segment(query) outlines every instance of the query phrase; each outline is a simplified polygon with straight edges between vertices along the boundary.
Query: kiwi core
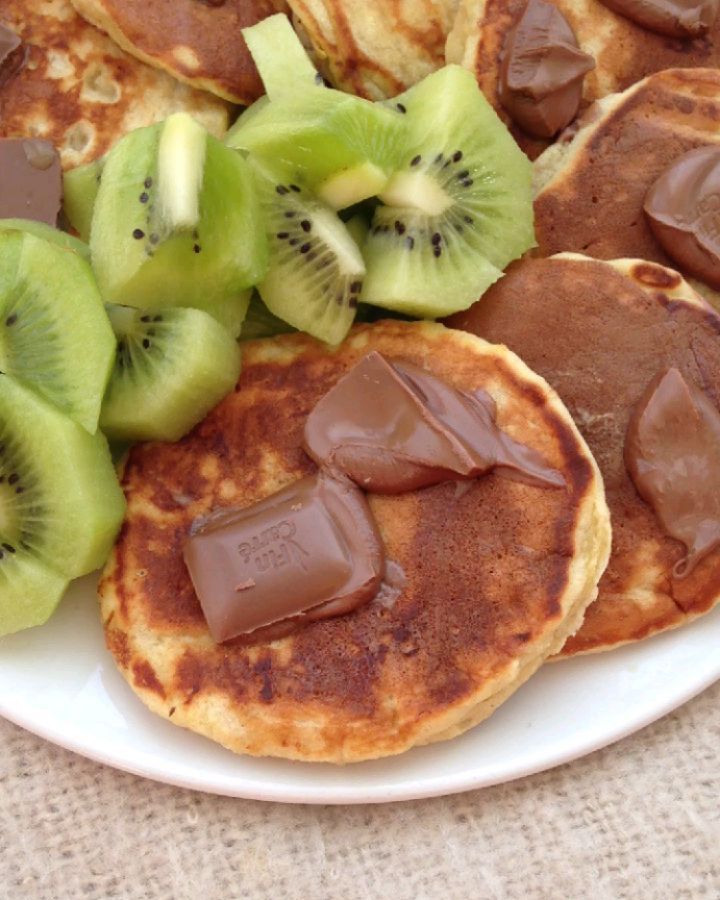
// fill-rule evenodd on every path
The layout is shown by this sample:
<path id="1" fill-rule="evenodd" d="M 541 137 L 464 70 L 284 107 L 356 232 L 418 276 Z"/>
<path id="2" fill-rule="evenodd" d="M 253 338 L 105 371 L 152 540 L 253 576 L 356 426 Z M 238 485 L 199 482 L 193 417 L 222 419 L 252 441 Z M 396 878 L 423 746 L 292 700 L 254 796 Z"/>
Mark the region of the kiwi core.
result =
<path id="1" fill-rule="evenodd" d="M 455 204 L 449 195 L 437 182 L 424 171 L 417 171 L 401 171 L 394 174 L 379 197 L 385 204 L 392 206 L 416 209 L 429 216 L 440 216 Z"/>

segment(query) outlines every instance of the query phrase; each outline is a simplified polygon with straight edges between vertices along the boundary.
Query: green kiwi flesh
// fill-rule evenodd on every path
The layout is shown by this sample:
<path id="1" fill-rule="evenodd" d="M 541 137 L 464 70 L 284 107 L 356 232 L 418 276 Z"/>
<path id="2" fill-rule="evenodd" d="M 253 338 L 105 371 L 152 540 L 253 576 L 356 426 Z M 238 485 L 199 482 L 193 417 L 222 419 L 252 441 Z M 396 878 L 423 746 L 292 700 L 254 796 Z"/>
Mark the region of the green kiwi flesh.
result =
<path id="1" fill-rule="evenodd" d="M 243 31 L 261 76 L 265 82 L 270 102 L 263 98 L 247 110 L 225 136 L 227 146 L 244 150 L 288 172 L 293 179 L 302 178 L 318 197 L 334 209 L 342 209 L 380 193 L 397 163 L 403 143 L 401 118 L 383 106 L 339 91 L 323 87 L 322 77 L 311 79 L 308 67 L 315 74 L 302 46 L 285 16 L 277 15 Z M 297 56 L 304 57 L 304 66 L 299 66 Z"/>
<path id="2" fill-rule="evenodd" d="M 63 212 L 68 222 L 78 233 L 82 241 L 89 242 L 92 218 L 95 201 L 99 188 L 104 161 L 104 157 L 65 172 L 63 176 Z"/>
<path id="3" fill-rule="evenodd" d="M 323 83 L 285 14 L 278 13 L 242 30 L 242 35 L 257 67 L 268 97 L 272 100 L 289 93 Z"/>
<path id="4" fill-rule="evenodd" d="M 265 338 L 294 331 L 294 329 L 284 321 L 270 312 L 258 295 L 253 295 L 240 335 L 241 341 Z"/>
<path id="5" fill-rule="evenodd" d="M 14 378 L 43 397 L 91 433 L 96 431 L 103 396 L 114 358 L 115 340 L 89 265 L 76 253 L 28 233 L 0 230 L 0 371 Z"/>
<path id="6" fill-rule="evenodd" d="M 264 170 L 257 170 L 257 181 L 264 208 L 270 248 L 270 262 L 266 278 L 257 286 L 261 298 L 272 313 L 291 325 L 329 344 L 337 344 L 345 337 L 354 319 L 365 269 L 361 253 L 344 224 L 337 214 L 315 199 L 305 187 Z"/>
<path id="7" fill-rule="evenodd" d="M 0 631 L 9 631 L 37 624 L 48 616 L 61 596 L 67 581 L 96 569 L 105 562 L 123 517 L 125 504 L 112 464 L 106 440 L 100 433 L 93 435 L 10 377 L 0 375 Z"/>
<path id="8" fill-rule="evenodd" d="M 39 221 L 12 218 L 10 219 L 0 219 L 0 231 L 18 231 L 30 234 L 56 245 L 66 250 L 70 250 L 76 253 L 87 262 L 90 262 L 90 253 L 88 245 L 72 235 Z"/>
<path id="9" fill-rule="evenodd" d="M 186 114 L 176 114 L 164 123 L 131 132 L 116 145 L 106 159 L 92 217 L 90 244 L 93 266 L 104 300 L 150 310 L 172 307 L 192 307 L 205 310 L 232 329 L 237 322 L 237 309 L 246 310 L 245 290 L 263 276 L 267 262 L 267 248 L 259 204 L 248 165 L 241 157 L 207 134 Z"/>
<path id="10" fill-rule="evenodd" d="M 190 308 L 167 309 L 153 312 L 122 306 L 110 306 L 109 313 L 116 334 L 118 350 L 114 369 L 102 409 L 101 428 L 110 439 L 127 441 L 142 440 L 175 441 L 183 436 L 235 387 L 240 371 L 240 350 L 232 335 L 209 314 Z"/>
<path id="11" fill-rule="evenodd" d="M 500 276 L 506 265 L 534 245 L 531 185 L 531 166 L 478 88 L 472 74 L 457 66 L 447 66 L 424 79 L 395 101 L 403 106 L 409 137 L 403 162 L 379 196 L 384 205 L 377 206 L 364 247 L 367 270 L 361 301 L 418 316 L 437 317 L 468 307 Z"/>

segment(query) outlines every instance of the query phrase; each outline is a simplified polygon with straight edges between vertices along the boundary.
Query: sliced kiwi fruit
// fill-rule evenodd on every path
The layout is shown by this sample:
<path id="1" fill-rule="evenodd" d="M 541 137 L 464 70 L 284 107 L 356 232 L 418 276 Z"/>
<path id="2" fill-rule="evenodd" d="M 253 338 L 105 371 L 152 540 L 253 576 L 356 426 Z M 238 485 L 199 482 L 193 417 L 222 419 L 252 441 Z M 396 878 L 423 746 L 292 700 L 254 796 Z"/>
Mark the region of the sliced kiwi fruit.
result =
<path id="1" fill-rule="evenodd" d="M 117 358 L 101 413 L 101 428 L 110 439 L 125 441 L 145 440 L 174 441 L 179 439 L 204 417 L 236 384 L 240 370 L 240 350 L 232 335 L 209 314 L 192 308 L 167 309 L 153 312 L 124 306 L 110 306 L 108 310 L 117 340 Z"/>
<path id="2" fill-rule="evenodd" d="M 77 232 L 84 243 L 89 241 L 92 218 L 95 201 L 99 189 L 104 161 L 104 157 L 99 159 L 65 172 L 63 176 L 63 213 L 68 222 Z"/>
<path id="3" fill-rule="evenodd" d="M 457 66 L 448 66 L 430 75 L 395 101 L 403 106 L 409 137 L 403 162 L 379 195 L 382 202 L 377 208 L 363 249 L 368 269 L 361 301 L 414 315 L 435 317 L 468 307 L 500 276 L 506 265 L 534 245 L 530 164 L 479 90 L 473 74 Z"/>
<path id="4" fill-rule="evenodd" d="M 240 337 L 240 341 L 272 337 L 277 335 L 294 331 L 290 325 L 272 313 L 256 293 L 251 300 L 246 317 L 243 323 Z"/>
<path id="5" fill-rule="evenodd" d="M 56 245 L 66 250 L 70 250 L 76 253 L 89 263 L 90 259 L 90 251 L 86 243 L 65 232 L 39 221 L 14 218 L 0 220 L 0 231 L 18 231 L 30 234 Z"/>
<path id="6" fill-rule="evenodd" d="M 247 110 L 224 138 L 227 145 L 244 151 L 287 170 L 292 179 L 302 178 L 307 186 L 334 209 L 342 209 L 381 192 L 397 163 L 404 143 L 402 119 L 381 105 L 335 90 L 319 87 L 309 78 L 308 67 L 314 72 L 301 44 L 284 15 L 277 15 L 243 31 L 261 76 L 266 83 L 270 101 L 263 98 Z M 296 71 L 298 55 L 305 58 L 299 77 Z"/>
<path id="7" fill-rule="evenodd" d="M 243 29 L 243 37 L 258 69 L 268 97 L 273 100 L 284 95 L 323 83 L 323 79 L 316 71 L 286 15 L 279 13 L 262 20 L 253 26 Z"/>
<path id="8" fill-rule="evenodd" d="M 244 291 L 263 276 L 267 262 L 267 243 L 251 173 L 245 160 L 209 135 L 188 114 L 177 113 L 158 125 L 136 130 L 122 139 L 106 158 L 95 203 L 90 240 L 93 266 L 105 301 L 154 310 L 177 306 L 203 309 L 228 324 L 228 302 L 234 315 L 238 302 L 245 303 Z"/>
<path id="9" fill-rule="evenodd" d="M 90 433 L 96 432 L 101 403 L 114 358 L 115 340 L 89 265 L 78 254 L 22 231 L 0 231 L 0 371 L 23 383 L 79 423 Z"/>
<path id="10" fill-rule="evenodd" d="M 67 580 L 87 573 L 104 564 L 123 517 L 125 504 L 112 464 L 106 440 L 100 433 L 92 435 L 48 403 L 8 376 L 0 376 L 0 632 L 37 624 L 48 616 L 61 595 Z"/>
<path id="11" fill-rule="evenodd" d="M 339 216 L 319 201 L 303 186 L 267 170 L 257 168 L 256 178 L 263 205 L 270 249 L 270 260 L 267 274 L 258 287 L 261 298 L 271 312 L 289 324 L 330 344 L 337 344 L 346 336 L 354 318 L 365 272 L 365 265 L 359 249 Z"/>

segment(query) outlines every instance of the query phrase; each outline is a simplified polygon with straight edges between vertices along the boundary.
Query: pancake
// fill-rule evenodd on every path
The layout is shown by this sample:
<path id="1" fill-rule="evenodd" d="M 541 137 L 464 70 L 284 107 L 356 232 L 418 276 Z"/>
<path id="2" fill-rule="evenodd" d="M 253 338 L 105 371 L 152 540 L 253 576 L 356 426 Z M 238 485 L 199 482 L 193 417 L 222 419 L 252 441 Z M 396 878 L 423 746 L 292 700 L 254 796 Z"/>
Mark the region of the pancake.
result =
<path id="1" fill-rule="evenodd" d="M 610 94 L 624 90 L 650 74 L 673 68 L 720 68 L 720 16 L 705 37 L 694 40 L 678 40 L 654 33 L 605 7 L 599 0 L 553 0 L 554 5 L 563 13 L 574 31 L 581 49 L 594 57 L 597 67 L 585 76 L 583 87 L 583 106 Z M 461 0 L 454 24 L 448 38 L 446 50 L 447 61 L 459 63 L 475 73 L 482 90 L 508 123 L 510 119 L 500 107 L 497 92 L 501 53 L 508 33 L 517 22 L 526 5 L 526 0 Z M 514 134 L 525 151 L 534 159 L 550 142 L 533 138 L 514 128 Z"/>
<path id="2" fill-rule="evenodd" d="M 456 736 L 489 715 L 579 626 L 609 553 L 608 513 L 597 468 L 567 412 L 551 389 L 510 352 L 437 324 L 388 321 L 357 327 L 340 347 L 332 351 L 302 333 L 244 344 L 244 369 L 237 389 L 180 443 L 137 445 L 129 454 L 122 480 L 129 504 L 126 521 L 99 588 L 107 643 L 123 675 L 149 708 L 238 752 L 341 763 L 400 753 L 413 746 Z M 218 506 L 247 505 L 315 470 L 300 446 L 307 413 L 341 375 L 374 348 L 390 358 L 425 366 L 457 387 L 486 389 L 498 402 L 498 425 L 536 450 L 564 475 L 568 489 L 542 488 L 493 473 L 460 486 L 452 482 L 401 495 L 368 497 L 390 561 L 401 567 L 406 582 L 395 599 L 381 596 L 346 615 L 317 622 L 272 643 L 244 638 L 216 645 L 211 641 L 180 552 L 192 520 Z"/>
<path id="3" fill-rule="evenodd" d="M 590 109 L 575 136 L 550 148 L 535 162 L 535 210 L 538 253 L 544 256 L 570 250 L 601 259 L 633 257 L 675 267 L 649 229 L 642 208 L 646 192 L 667 167 L 686 152 L 700 146 L 720 142 L 720 69 L 678 69 L 654 74 L 621 94 L 609 96 Z M 714 294 L 707 286 L 690 282 L 712 302 Z"/>
<path id="4" fill-rule="evenodd" d="M 288 0 L 298 29 L 312 49 L 315 62 L 328 80 L 336 87 L 371 100 L 395 96 L 445 64 L 445 42 L 454 17 L 456 0 L 334 0 Z"/>
<path id="5" fill-rule="evenodd" d="M 19 34 L 24 43 L 25 63 L 20 69 L 0 79 L 0 137 L 42 137 L 56 144 L 65 170 L 86 163 L 102 155 L 127 131 L 159 121 L 176 111 L 187 111 L 213 133 L 221 137 L 227 127 L 229 110 L 226 103 L 204 92 L 191 89 L 128 56 L 108 38 L 77 15 L 68 0 L 3 0 L 0 10 L 0 21 Z"/>
<path id="6" fill-rule="evenodd" d="M 502 342 L 517 353 L 559 392 L 592 450 L 603 475 L 613 527 L 613 546 L 609 564 L 601 581 L 598 599 L 589 609 L 584 624 L 562 649 L 562 656 L 608 649 L 682 624 L 709 611 L 720 601 L 720 550 L 708 555 L 685 580 L 671 579 L 672 568 L 685 554 L 684 545 L 666 535 L 649 505 L 641 499 L 627 473 L 622 455 L 629 416 L 654 375 L 673 365 L 720 405 L 720 318 L 677 273 L 655 264 L 629 260 L 602 262 L 569 254 L 544 260 L 526 260 L 514 266 L 473 308 L 452 318 L 451 323 L 494 342 Z"/>
<path id="7" fill-rule="evenodd" d="M 263 93 L 262 83 L 240 31 L 277 12 L 287 10 L 283 0 L 183 0 L 72 0 L 74 7 L 87 20 L 109 34 L 120 47 L 144 62 L 161 69 L 183 82 L 239 104 L 249 105 Z"/>

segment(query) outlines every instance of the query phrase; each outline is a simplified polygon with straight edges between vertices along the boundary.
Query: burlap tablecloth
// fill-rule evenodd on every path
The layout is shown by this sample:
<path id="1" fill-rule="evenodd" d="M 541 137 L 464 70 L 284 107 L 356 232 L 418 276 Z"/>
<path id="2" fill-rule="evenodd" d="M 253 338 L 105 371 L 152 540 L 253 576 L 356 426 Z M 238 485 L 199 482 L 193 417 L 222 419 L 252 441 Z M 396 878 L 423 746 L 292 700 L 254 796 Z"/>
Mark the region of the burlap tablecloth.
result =
<path id="1" fill-rule="evenodd" d="M 375 806 L 345 807 L 286 806 L 211 796 L 161 785 L 106 768 L 52 746 L 6 722 L 0 720 L 0 897 L 4 900 L 106 900 L 112 898 L 179 900 L 266 900 L 367 900 L 386 897 L 392 900 L 507 900 L 546 900 L 625 900 L 720 898 L 720 687 L 719 683 L 675 713 L 618 744 L 561 768 L 510 784 L 440 799 Z"/>

